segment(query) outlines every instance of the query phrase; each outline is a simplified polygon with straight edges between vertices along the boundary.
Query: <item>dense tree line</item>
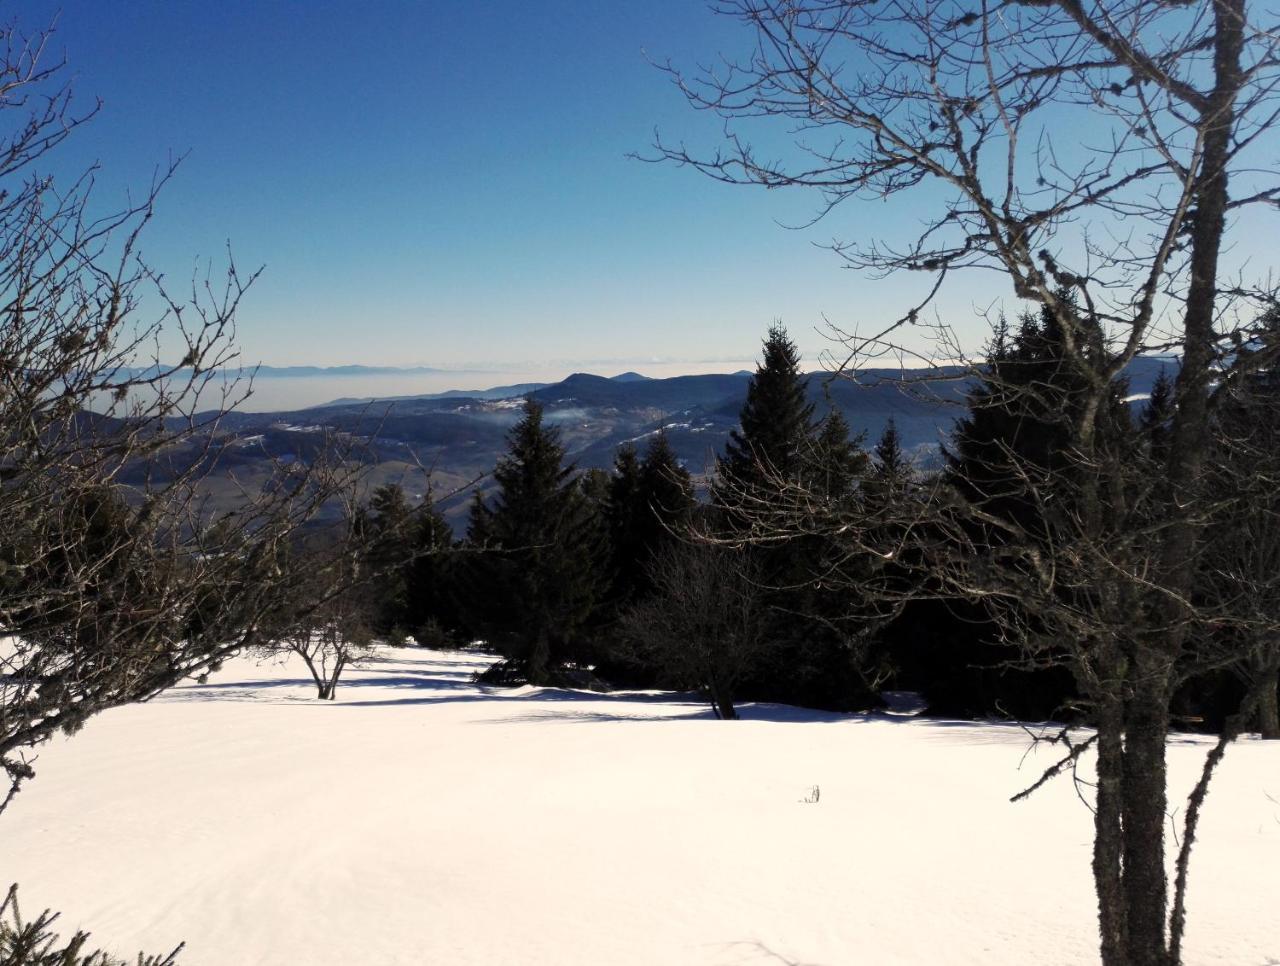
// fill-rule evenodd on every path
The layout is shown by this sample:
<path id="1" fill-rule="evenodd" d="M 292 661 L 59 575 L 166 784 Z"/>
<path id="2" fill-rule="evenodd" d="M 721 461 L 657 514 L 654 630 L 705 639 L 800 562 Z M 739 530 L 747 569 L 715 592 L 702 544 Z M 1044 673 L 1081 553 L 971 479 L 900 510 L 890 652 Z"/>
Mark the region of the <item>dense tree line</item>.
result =
<path id="1" fill-rule="evenodd" d="M 808 401 L 798 351 L 780 324 L 769 328 L 741 416 L 701 500 L 662 432 L 619 446 L 612 471 L 580 473 L 567 459 L 557 431 L 534 400 L 528 401 L 490 488 L 474 497 L 466 538 L 457 541 L 429 498 L 414 509 L 396 485 L 377 490 L 364 513 L 375 567 L 389 568 L 376 593 L 377 632 L 444 647 L 483 639 L 505 658 L 488 676 L 492 681 L 677 687 L 702 690 L 719 717 L 733 717 L 735 700 L 775 701 L 836 710 L 875 708 L 885 687 L 920 691 L 933 714 L 1075 721 L 1086 717 L 1076 684 L 1049 643 L 1037 661 L 1024 661 L 980 604 L 951 594 L 921 592 L 921 576 L 909 559 L 892 559 L 904 525 L 931 481 L 955 491 L 996 519 L 1014 520 L 1038 541 L 1051 539 L 1050 495 L 1071 470 L 1065 427 L 1083 394 L 1078 375 L 1065 362 L 1056 320 L 1043 311 L 996 322 L 984 369 L 941 454 L 942 470 L 926 474 L 905 451 L 892 419 L 870 449 L 834 406 L 819 417 Z M 1218 431 L 1221 472 L 1253 479 L 1261 495 L 1253 518 L 1224 520 L 1205 579 L 1251 567 L 1261 575 L 1280 555 L 1274 534 L 1280 382 L 1269 368 L 1258 371 L 1222 410 Z M 1167 440 L 1172 377 L 1162 372 L 1146 402 L 1126 402 L 1127 384 L 1117 378 L 1099 419 L 1105 446 L 1137 472 L 1163 458 Z M 1252 640 L 1244 627 L 1232 631 L 1257 657 L 1238 668 L 1207 667 L 1183 688 L 1178 699 L 1179 722 L 1187 727 L 1217 728 L 1237 706 L 1249 674 L 1271 674 L 1272 640 Z M 774 512 L 857 519 L 885 554 L 854 550 L 813 529 L 778 540 L 766 524 Z M 1276 732 L 1274 679 L 1257 721 L 1267 734 Z M 990 530 L 974 537 L 998 545 L 1002 533 Z M 876 592 L 850 593 L 859 584 Z"/>

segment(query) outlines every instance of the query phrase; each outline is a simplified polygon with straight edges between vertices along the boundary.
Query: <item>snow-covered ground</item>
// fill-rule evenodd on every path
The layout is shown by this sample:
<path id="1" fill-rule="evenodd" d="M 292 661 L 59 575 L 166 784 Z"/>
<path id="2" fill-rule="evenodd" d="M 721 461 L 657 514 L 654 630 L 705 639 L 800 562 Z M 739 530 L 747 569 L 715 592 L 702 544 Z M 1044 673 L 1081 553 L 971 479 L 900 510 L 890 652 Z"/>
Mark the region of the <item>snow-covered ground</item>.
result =
<path id="1" fill-rule="evenodd" d="M 1091 817 L 1068 781 L 1058 781 L 1020 805 L 1007 800 L 1052 760 L 1048 749 L 1027 755 L 1027 737 L 1016 727 L 872 716 L 825 715 L 776 706 L 747 706 L 741 722 L 720 722 L 683 695 L 604 696 L 553 690 L 484 691 L 470 682 L 480 656 L 391 649 L 348 675 L 334 703 L 317 702 L 300 666 L 234 661 L 204 685 L 191 684 L 145 705 L 110 712 L 41 751 L 37 778 L 0 818 L 0 882 L 20 881 L 25 908 L 58 907 L 66 930 L 81 923 L 110 948 L 161 951 L 187 940 L 183 964 L 549 964 L 794 964 L 840 966 L 851 964 L 1071 964 L 1097 961 L 1089 869 Z M 1187 963 L 1262 966 L 1280 960 L 1280 745 L 1248 740 L 1231 749 L 1211 794 L 1193 864 Z M 1170 748 L 1173 784 L 1189 788 L 1207 743 L 1186 738 Z"/>

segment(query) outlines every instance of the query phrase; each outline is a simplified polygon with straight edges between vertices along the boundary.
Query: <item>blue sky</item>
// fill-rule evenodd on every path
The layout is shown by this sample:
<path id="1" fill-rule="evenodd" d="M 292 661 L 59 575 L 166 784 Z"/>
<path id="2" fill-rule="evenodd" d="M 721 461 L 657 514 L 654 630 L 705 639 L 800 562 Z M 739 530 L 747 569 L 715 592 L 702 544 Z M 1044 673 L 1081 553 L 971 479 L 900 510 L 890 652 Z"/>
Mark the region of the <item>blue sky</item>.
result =
<path id="1" fill-rule="evenodd" d="M 735 29 L 688 0 L 628 2 L 241 2 L 36 0 L 23 8 L 23 26 L 41 24 L 61 10 L 53 48 L 66 53 L 79 99 L 103 98 L 102 114 L 61 149 L 60 167 L 100 161 L 103 203 L 145 183 L 171 153 L 188 153 L 145 241 L 148 258 L 175 279 L 232 246 L 241 268 L 267 267 L 240 314 L 239 339 L 246 361 L 273 364 L 490 365 L 640 368 L 645 360 L 737 360 L 753 357 L 769 321 L 781 317 L 804 346 L 817 351 L 822 313 L 845 322 L 876 318 L 901 303 L 900 287 L 861 281 L 812 244 L 839 230 L 800 233 L 778 227 L 809 215 L 817 199 L 722 187 L 688 172 L 627 159 L 648 146 L 656 126 L 677 137 L 707 134 L 708 117 L 695 115 L 644 55 L 693 63 L 741 38 Z"/>
<path id="2" fill-rule="evenodd" d="M 643 370 L 646 359 L 734 362 L 753 357 L 769 321 L 780 317 L 810 353 L 827 345 L 816 332 L 824 316 L 851 328 L 902 313 L 922 278 L 874 282 L 847 270 L 814 243 L 848 236 L 885 217 L 874 203 L 848 208 L 811 231 L 785 231 L 814 212 L 818 198 L 717 185 L 689 171 L 627 159 L 650 144 L 654 132 L 710 143 L 717 131 L 715 119 L 695 114 L 644 55 L 693 65 L 743 40 L 739 27 L 686 0 L 411 2 L 196 2 L 192 0 L 32 0 L 23 6 L 22 23 L 35 26 L 61 9 L 54 48 L 65 50 L 80 98 L 105 100 L 101 116 L 62 148 L 61 165 L 101 161 L 103 198 L 143 184 L 171 153 L 190 154 L 165 194 L 145 247 L 151 261 L 178 279 L 231 244 L 241 268 L 267 267 L 240 314 L 239 340 L 247 363 L 554 367 Z M 976 346 L 986 331 L 975 310 L 1007 294 L 995 278 L 955 288 L 942 308 Z"/>

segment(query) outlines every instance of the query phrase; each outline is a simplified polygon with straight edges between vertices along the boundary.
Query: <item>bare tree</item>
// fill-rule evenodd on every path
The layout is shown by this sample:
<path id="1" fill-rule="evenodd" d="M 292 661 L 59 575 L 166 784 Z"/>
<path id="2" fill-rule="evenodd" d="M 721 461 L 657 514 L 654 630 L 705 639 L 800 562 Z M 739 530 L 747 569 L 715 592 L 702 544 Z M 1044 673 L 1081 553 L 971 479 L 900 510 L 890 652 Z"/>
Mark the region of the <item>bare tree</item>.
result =
<path id="1" fill-rule="evenodd" d="M 302 610 L 295 622 L 278 632 L 267 645 L 267 651 L 290 653 L 302 659 L 313 679 L 319 700 L 334 700 L 340 678 L 345 669 L 367 655 L 374 641 L 374 627 L 378 612 L 375 596 L 375 586 L 386 577 L 385 573 L 376 573 L 367 579 L 364 555 L 370 548 L 357 527 L 349 526 L 346 537 L 348 549 L 344 555 L 347 571 L 345 584 L 335 593 L 326 593 L 323 576 L 320 586 L 303 585 L 299 589 L 304 600 L 320 599 L 324 602 L 317 607 Z M 395 564 L 403 566 L 404 560 L 395 560 Z M 305 568 L 307 564 L 305 557 L 301 564 Z"/>
<path id="2" fill-rule="evenodd" d="M 218 419 L 248 391 L 247 383 L 225 383 L 220 372 L 234 361 L 234 312 L 250 283 L 231 263 L 221 281 L 199 280 L 179 299 L 138 255 L 139 237 L 174 166 L 164 167 L 141 199 L 101 215 L 92 171 L 67 185 L 39 168 L 96 110 L 76 111 L 59 62 L 48 62 L 49 31 L 27 38 L 12 26 L 0 30 L 0 293 L 0 707 L 0 763 L 11 782 L 0 811 L 32 773 L 32 749 L 59 731 L 72 732 L 100 710 L 145 699 L 296 623 L 350 583 L 341 552 L 320 554 L 303 571 L 283 552 L 313 530 L 322 510 L 353 492 L 362 470 L 351 438 L 329 437 L 306 461 L 275 462 L 267 486 L 244 494 L 240 507 L 214 523 L 206 509 L 205 484 L 229 439 Z"/>
<path id="3" fill-rule="evenodd" d="M 764 633 L 766 604 L 758 570 L 749 555 L 707 543 L 675 543 L 657 552 L 650 568 L 655 594 L 632 607 L 622 616 L 622 635 L 639 658 L 668 678 L 675 686 L 695 688 L 705 695 L 717 718 L 731 720 L 738 718 L 734 705 L 735 692 L 745 677 L 758 667 L 769 645 Z"/>
<path id="4" fill-rule="evenodd" d="M 1186 873 L 1199 807 L 1188 808 L 1171 907 L 1164 855 L 1166 817 L 1165 749 L 1172 692 L 1186 676 L 1232 656 L 1205 649 L 1207 620 L 1225 620 L 1224 602 L 1203 601 L 1202 558 L 1211 517 L 1224 501 L 1205 490 L 1215 401 L 1276 355 L 1276 346 L 1245 356 L 1235 350 L 1260 330 L 1249 304 L 1266 298 L 1266 288 L 1228 280 L 1222 257 L 1233 219 L 1250 208 L 1274 209 L 1280 192 L 1273 148 L 1280 69 L 1275 28 L 1243 0 L 1197 0 L 1173 5 L 1130 0 L 1022 0 L 934 3 L 921 0 L 721 0 L 713 8 L 744 23 L 753 35 L 749 54 L 692 76 L 667 67 L 692 104 L 726 119 L 723 147 L 703 154 L 660 140 L 658 156 L 731 183 L 817 189 L 826 199 L 819 216 L 855 199 L 924 194 L 934 206 L 919 231 L 834 245 L 850 266 L 876 273 L 919 271 L 929 277 L 916 304 L 865 333 L 836 331 L 847 343 L 833 364 L 853 377 L 864 359 L 922 353 L 901 332 L 924 325 L 922 314 L 954 271 L 987 270 L 1048 315 L 1061 335 L 1061 364 L 1072 386 L 1070 405 L 1058 407 L 1069 465 L 1049 475 L 1007 453 L 1005 487 L 1037 508 L 1030 525 L 938 486 L 915 506 L 928 508 L 928 527 L 907 523 L 930 592 L 982 601 L 1027 662 L 1065 662 L 1090 706 L 1098 762 L 1094 862 L 1103 963 L 1161 966 L 1181 961 Z M 1137 355 L 1155 349 L 1180 355 L 1163 464 L 1139 476 L 1106 429 L 1114 387 Z M 796 150 L 757 152 L 743 129 L 778 117 L 791 123 Z M 939 324 L 943 356 L 955 355 L 954 337 Z M 777 534 L 798 526 L 773 514 Z M 1218 748 L 1206 763 L 1205 784 L 1222 752 Z"/>
<path id="5" fill-rule="evenodd" d="M 342 605 L 340 598 L 329 607 L 320 609 L 300 626 L 281 637 L 276 646 L 301 658 L 307 667 L 317 687 L 317 697 L 321 700 L 334 700 L 341 674 L 348 666 L 359 662 L 360 658 L 367 653 L 373 641 L 368 621 Z"/>

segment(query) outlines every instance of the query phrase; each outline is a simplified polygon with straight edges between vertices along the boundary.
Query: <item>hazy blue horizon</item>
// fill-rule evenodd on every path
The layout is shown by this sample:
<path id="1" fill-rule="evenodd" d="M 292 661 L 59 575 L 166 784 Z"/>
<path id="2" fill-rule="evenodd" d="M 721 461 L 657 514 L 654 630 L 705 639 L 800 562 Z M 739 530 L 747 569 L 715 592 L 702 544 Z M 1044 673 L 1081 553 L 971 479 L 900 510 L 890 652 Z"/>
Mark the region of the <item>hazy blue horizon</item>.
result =
<path id="1" fill-rule="evenodd" d="M 696 63 L 744 41 L 736 25 L 684 0 L 586 7 L 567 1 L 432 5 L 383 0 L 358 6 L 320 0 L 302 7 L 233 0 L 216 5 L 144 0 L 118 5 L 86 0 L 32 0 L 22 12 L 24 30 L 58 24 L 49 52 L 65 57 L 81 106 L 102 97 L 102 113 L 60 147 L 47 168 L 64 179 L 98 163 L 96 198 L 104 208 L 145 186 L 170 156 L 186 155 L 144 236 L 144 253 L 174 284 L 223 263 L 228 241 L 241 270 L 266 269 L 241 306 L 237 336 L 244 364 L 474 365 L 500 359 L 526 359 L 530 368 L 585 368 L 597 359 L 752 359 L 770 322 L 781 318 L 808 356 L 822 352 L 824 318 L 853 330 L 899 315 L 918 295 L 919 277 L 869 282 L 814 245 L 856 233 L 864 218 L 860 207 L 804 231 L 783 229 L 810 220 L 819 201 L 813 195 L 733 189 L 685 171 L 628 158 L 649 148 L 655 131 L 712 144 L 717 127 L 692 111 L 650 60 Z M 1006 295 L 1003 282 L 964 280 L 942 306 L 981 344 L 986 329 L 975 313 Z"/>
<path id="2" fill-rule="evenodd" d="M 319 373 L 307 376 L 258 374 L 252 379 L 252 395 L 235 407 L 244 412 L 272 412 L 315 407 L 341 399 L 382 398 L 440 393 L 453 390 L 479 392 L 502 386 L 530 383 L 556 383 L 576 372 L 586 372 L 608 378 L 627 372 L 637 372 L 651 378 L 666 378 L 680 375 L 728 373 L 755 368 L 754 359 L 692 362 L 685 361 L 624 364 L 592 364 L 589 360 L 581 366 L 568 362 L 550 368 L 514 365 L 484 369 L 434 369 L 418 372 L 398 372 L 346 374 Z"/>
<path id="3" fill-rule="evenodd" d="M 20 18 L 29 33 L 56 22 L 48 54 L 65 58 L 81 107 L 102 99 L 101 113 L 38 165 L 63 183 L 96 164 L 94 206 L 107 211 L 146 186 L 171 156 L 185 157 L 143 238 L 143 252 L 174 288 L 225 263 L 228 242 L 242 271 L 266 268 L 241 305 L 236 336 L 243 364 L 471 367 L 515 359 L 532 370 L 574 371 L 601 359 L 753 359 L 769 323 L 781 319 L 809 360 L 831 347 L 823 335 L 828 321 L 847 331 L 876 332 L 920 300 L 933 280 L 916 272 L 879 280 L 849 270 L 822 244 L 877 235 L 909 237 L 941 198 L 933 188 L 890 201 L 851 202 L 805 228 L 822 203 L 812 192 L 738 189 L 668 165 L 643 163 L 627 155 L 648 150 L 656 133 L 704 151 L 720 143 L 720 123 L 691 109 L 653 61 L 694 67 L 752 42 L 739 23 L 684 0 L 588 5 L 565 0 L 438 4 L 377 0 L 358 5 L 329 0 L 307 3 L 29 0 Z M 922 320 L 949 323 L 967 352 L 978 352 L 990 331 L 983 315 L 1020 309 L 1005 277 L 989 272 L 954 273 Z M 763 151 L 785 153 L 792 140 L 784 129 L 768 125 L 748 131 Z M 1265 232 L 1257 232 L 1230 253 L 1240 266 L 1267 259 Z M 899 333 L 913 350 L 929 347 L 929 331 L 909 326 Z"/>

